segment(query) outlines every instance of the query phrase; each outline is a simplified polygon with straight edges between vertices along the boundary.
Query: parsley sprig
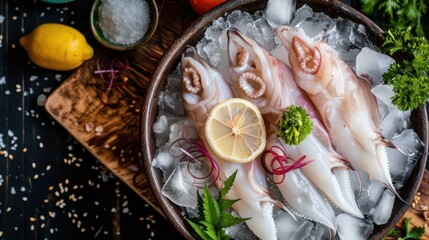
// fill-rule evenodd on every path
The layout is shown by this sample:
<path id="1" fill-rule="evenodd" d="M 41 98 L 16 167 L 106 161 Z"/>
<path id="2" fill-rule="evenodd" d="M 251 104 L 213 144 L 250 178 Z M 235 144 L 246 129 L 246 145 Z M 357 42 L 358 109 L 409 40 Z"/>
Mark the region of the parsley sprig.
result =
<path id="1" fill-rule="evenodd" d="M 283 140 L 286 144 L 291 145 L 296 145 L 302 142 L 310 133 L 313 127 L 313 123 L 310 118 L 305 108 L 300 106 L 292 105 L 287 108 L 282 117 L 277 124 L 277 136 Z"/>
<path id="2" fill-rule="evenodd" d="M 212 196 L 207 186 L 205 186 L 202 196 L 198 195 L 198 206 L 199 216 L 191 219 L 185 218 L 198 235 L 198 236 L 204 240 L 226 240 L 231 238 L 226 234 L 225 229 L 248 220 L 249 218 L 242 218 L 233 216 L 229 210 L 239 199 L 225 199 L 225 197 L 231 188 L 237 173 L 237 169 L 224 183 L 224 187 L 220 189 L 219 196 L 217 200 Z"/>
<path id="3" fill-rule="evenodd" d="M 426 38 L 413 35 L 411 31 L 411 26 L 406 29 L 399 28 L 387 30 L 385 40 L 382 46 L 383 51 L 389 55 L 399 57 L 398 61 L 390 66 L 387 72 L 383 76 L 384 82 L 393 86 L 394 95 L 391 101 L 402 111 L 415 109 L 421 105 L 425 105 L 429 97 L 429 66 L 427 62 L 429 58 L 429 43 Z"/>
<path id="4" fill-rule="evenodd" d="M 422 238 L 425 232 L 425 228 L 423 227 L 411 227 L 411 218 L 405 218 L 402 220 L 403 226 L 402 232 L 394 228 L 392 228 L 382 240 L 388 239 L 386 238 L 388 237 L 394 237 L 402 240 L 411 239 L 416 239 L 418 240 Z M 400 235 L 403 234 L 402 236 Z"/>
<path id="5" fill-rule="evenodd" d="M 393 27 L 393 26 L 405 28 L 411 26 L 415 34 L 421 36 L 425 35 L 423 26 L 421 22 L 422 16 L 426 13 L 427 9 L 427 2 L 424 0 L 361 0 L 361 8 L 362 12 L 370 16 L 379 16 L 380 12 L 385 21 L 383 21 L 384 28 L 387 29 Z"/>

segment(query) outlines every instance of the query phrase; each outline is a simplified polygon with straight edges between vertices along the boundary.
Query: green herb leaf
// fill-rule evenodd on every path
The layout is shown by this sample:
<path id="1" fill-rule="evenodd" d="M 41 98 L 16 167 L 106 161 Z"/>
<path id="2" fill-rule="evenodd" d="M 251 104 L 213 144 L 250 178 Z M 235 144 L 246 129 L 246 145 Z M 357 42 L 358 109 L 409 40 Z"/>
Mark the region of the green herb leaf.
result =
<path id="1" fill-rule="evenodd" d="M 368 15 L 373 15 L 375 11 L 379 5 L 379 0 L 361 0 L 361 5 L 362 12 Z"/>
<path id="2" fill-rule="evenodd" d="M 391 65 L 386 73 L 383 74 L 383 78 L 384 82 L 393 86 L 394 95 L 392 101 L 398 108 L 403 111 L 416 109 L 418 107 L 426 104 L 429 97 L 429 67 L 426 60 L 429 59 L 429 43 L 425 37 L 420 37 L 416 36 L 411 33 L 411 27 L 405 29 L 401 28 L 391 29 L 386 32 L 385 42 L 382 46 L 383 51 L 393 56 L 401 57 L 397 63 Z"/>
<path id="3" fill-rule="evenodd" d="M 202 196 L 198 195 L 198 204 L 199 216 L 192 219 L 185 218 L 190 225 L 203 240 L 226 240 L 231 238 L 225 233 L 225 228 L 226 228 L 243 222 L 251 218 L 242 218 L 233 216 L 229 211 L 233 204 L 240 200 L 234 199 L 225 199 L 226 195 L 232 187 L 234 181 L 237 174 L 237 170 L 229 177 L 228 177 L 224 183 L 224 187 L 219 190 L 219 198 L 216 200 L 211 194 L 208 187 L 205 185 Z"/>
<path id="4" fill-rule="evenodd" d="M 411 229 L 411 218 L 404 218 L 403 221 L 403 227 L 405 232 L 405 236 L 401 238 L 402 240 L 409 239 L 419 239 L 423 236 L 425 232 L 425 228 L 423 227 L 412 227 Z"/>
<path id="5" fill-rule="evenodd" d="M 425 231 L 425 227 L 411 227 L 411 218 L 404 218 L 402 221 L 403 224 L 402 229 L 398 228 L 398 227 L 390 229 L 389 232 L 381 239 L 383 240 L 387 239 L 388 236 L 389 238 L 390 239 L 399 239 L 403 240 L 408 239 L 421 239 L 424 235 Z"/>
<path id="6" fill-rule="evenodd" d="M 302 142 L 310 133 L 313 127 L 313 123 L 308 115 L 307 111 L 303 107 L 292 105 L 287 108 L 283 116 L 277 124 L 277 136 L 283 140 L 287 144 L 292 145 L 296 145 Z"/>
<path id="7" fill-rule="evenodd" d="M 394 237 L 400 234 L 401 232 L 398 230 L 394 228 L 390 229 L 388 233 L 381 239 L 384 240 L 388 237 Z"/>
<path id="8" fill-rule="evenodd" d="M 205 229 L 201 226 L 199 222 L 194 222 L 193 220 L 185 218 L 185 219 L 191 226 L 198 235 L 204 240 L 212 240 L 212 238 L 207 234 Z"/>
<path id="9" fill-rule="evenodd" d="M 422 16 L 426 13 L 427 9 L 427 2 L 424 0 L 375 0 L 376 1 L 368 0 L 361 0 L 361 9 L 363 13 L 369 16 L 383 16 L 382 27 L 383 29 L 387 29 L 393 27 L 402 27 L 411 26 L 412 32 L 420 36 L 425 36 L 424 30 L 421 21 Z"/>

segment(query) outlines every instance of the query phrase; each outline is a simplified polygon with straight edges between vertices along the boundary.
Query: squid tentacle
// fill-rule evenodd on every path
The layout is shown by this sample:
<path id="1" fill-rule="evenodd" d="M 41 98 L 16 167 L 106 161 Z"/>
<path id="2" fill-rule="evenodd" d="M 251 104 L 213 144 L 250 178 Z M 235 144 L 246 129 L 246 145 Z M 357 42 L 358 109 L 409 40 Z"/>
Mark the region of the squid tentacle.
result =
<path id="1" fill-rule="evenodd" d="M 254 98 L 252 99 L 258 98 L 263 96 L 266 90 L 266 84 L 260 77 L 253 73 L 249 72 L 245 72 L 239 76 L 239 85 L 240 87 L 249 98 Z"/>
<path id="2" fill-rule="evenodd" d="M 195 94 L 196 93 L 200 92 L 202 89 L 200 76 L 195 68 L 191 67 L 186 67 L 182 72 L 182 79 L 185 87 L 187 91 L 188 91 Z"/>

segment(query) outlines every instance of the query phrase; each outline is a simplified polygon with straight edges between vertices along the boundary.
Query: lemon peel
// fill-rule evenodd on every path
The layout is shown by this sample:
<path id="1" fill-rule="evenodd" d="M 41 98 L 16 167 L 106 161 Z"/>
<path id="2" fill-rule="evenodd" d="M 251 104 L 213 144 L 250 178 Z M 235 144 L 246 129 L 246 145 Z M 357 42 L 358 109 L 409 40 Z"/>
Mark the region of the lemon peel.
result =
<path id="1" fill-rule="evenodd" d="M 52 70 L 65 71 L 74 69 L 80 66 L 85 61 L 91 58 L 94 54 L 93 49 L 87 42 L 84 35 L 76 29 L 67 25 L 56 23 L 45 23 L 38 26 L 31 32 L 23 36 L 18 41 L 27 52 L 30 60 L 38 66 Z"/>

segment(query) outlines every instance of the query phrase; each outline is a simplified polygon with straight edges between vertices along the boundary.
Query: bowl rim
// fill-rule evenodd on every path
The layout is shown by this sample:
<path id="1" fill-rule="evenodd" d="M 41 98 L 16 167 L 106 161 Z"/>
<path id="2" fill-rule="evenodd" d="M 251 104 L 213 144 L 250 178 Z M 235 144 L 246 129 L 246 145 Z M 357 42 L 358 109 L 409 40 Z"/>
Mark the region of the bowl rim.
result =
<path id="1" fill-rule="evenodd" d="M 159 95 L 166 81 L 167 73 L 172 72 L 177 65 L 181 54 L 187 45 L 191 43 L 195 44 L 204 32 L 205 28 L 212 23 L 215 19 L 235 10 L 245 8 L 262 9 L 265 7 L 268 0 L 238 0 L 234 1 L 227 1 L 219 5 L 200 16 L 172 43 L 164 53 L 154 71 L 146 93 L 142 107 L 140 119 L 140 141 L 144 168 L 152 192 L 162 211 L 168 219 L 181 234 L 187 239 L 194 239 L 190 226 L 185 226 L 183 218 L 174 203 L 162 195 L 160 190 L 163 183 L 160 170 L 150 166 L 155 152 L 154 139 L 152 129 L 152 125 L 158 114 L 157 107 L 157 103 Z M 333 8 L 337 14 L 347 16 L 347 18 L 355 22 L 361 23 L 365 28 L 370 38 L 379 46 L 380 46 L 384 38 L 382 29 L 366 16 L 352 7 L 340 1 L 324 0 L 298 0 L 297 3 L 323 6 Z M 421 113 L 417 119 L 413 119 L 418 123 L 424 123 L 422 127 L 422 131 L 424 135 L 419 137 L 425 144 L 423 155 L 418 161 L 411 174 L 415 175 L 417 181 L 412 183 L 412 192 L 406 196 L 402 196 L 405 201 L 411 205 L 413 199 L 417 192 L 422 179 L 426 164 L 428 148 L 428 120 L 425 106 L 420 106 L 416 112 Z M 388 224 L 380 225 L 382 231 L 373 233 L 369 239 L 381 239 L 398 222 L 408 209 L 408 206 L 401 204 L 394 218 L 389 221 Z M 395 206 L 400 203 L 395 199 Z M 179 214 L 182 219 L 177 219 Z M 405 186 L 399 191 L 401 192 Z"/>
<path id="2" fill-rule="evenodd" d="M 150 10 L 150 22 L 147 30 L 142 39 L 132 44 L 126 45 L 115 43 L 108 40 L 104 37 L 102 31 L 99 26 L 97 22 L 98 16 L 98 8 L 103 0 L 95 0 L 91 6 L 90 15 L 90 26 L 92 34 L 97 41 L 104 46 L 113 50 L 122 51 L 133 50 L 138 48 L 149 41 L 155 33 L 158 27 L 159 13 L 157 5 L 155 0 L 142 0 L 147 2 L 149 6 Z"/>

